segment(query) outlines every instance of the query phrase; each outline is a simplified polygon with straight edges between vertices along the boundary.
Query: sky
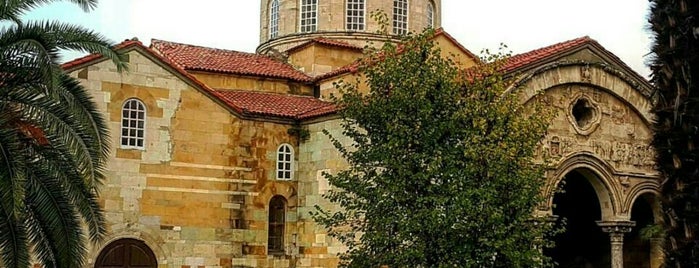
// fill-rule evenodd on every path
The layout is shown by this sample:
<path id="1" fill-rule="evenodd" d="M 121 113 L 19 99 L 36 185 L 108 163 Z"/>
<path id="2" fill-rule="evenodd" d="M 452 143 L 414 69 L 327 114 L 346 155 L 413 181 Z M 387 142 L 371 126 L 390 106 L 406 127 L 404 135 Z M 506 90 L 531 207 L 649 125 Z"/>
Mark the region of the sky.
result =
<path id="1" fill-rule="evenodd" d="M 650 72 L 645 65 L 653 37 L 647 27 L 649 0 L 591 0 L 583 1 L 561 0 L 442 0 L 442 27 L 468 49 L 477 54 L 483 49 L 497 50 L 502 42 L 514 55 L 556 43 L 587 35 L 596 40 L 607 49 L 619 57 L 641 75 L 647 78 Z M 249 52 L 254 52 L 259 42 L 259 18 L 260 0 L 101 0 L 96 10 L 86 13 L 71 3 L 56 3 L 36 9 L 26 15 L 25 20 L 57 20 L 86 26 L 117 42 L 136 37 L 147 46 L 152 38 L 198 45 Z M 69 60 L 81 55 L 69 52 L 64 60 Z"/>

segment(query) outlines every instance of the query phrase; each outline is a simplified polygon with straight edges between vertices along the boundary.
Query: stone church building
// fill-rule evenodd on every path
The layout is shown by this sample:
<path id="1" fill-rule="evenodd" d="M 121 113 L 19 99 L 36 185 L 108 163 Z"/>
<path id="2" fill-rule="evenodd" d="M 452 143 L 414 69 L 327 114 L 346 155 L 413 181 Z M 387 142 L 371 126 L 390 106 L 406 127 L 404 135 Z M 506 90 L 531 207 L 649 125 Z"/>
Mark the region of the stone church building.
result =
<path id="1" fill-rule="evenodd" d="M 91 247 L 87 267 L 229 268 L 234 267 L 335 267 L 344 248 L 308 215 L 317 206 L 336 207 L 321 196 L 330 188 L 322 173 L 339 171 L 346 165 L 322 130 L 341 135 L 340 120 L 328 98 L 334 91 L 333 82 L 361 77 L 355 61 L 363 55 L 364 46 L 399 41 L 399 35 L 432 27 L 437 29 L 434 40 L 445 54 L 454 54 L 464 69 L 477 64 L 479 59 L 440 27 L 442 6 L 440 0 L 261 0 L 260 44 L 255 54 L 154 39 L 148 47 L 136 40 L 126 40 L 117 47 L 127 55 L 131 71 L 120 74 L 112 63 L 94 54 L 65 63 L 63 67 L 88 88 L 110 125 L 113 145 L 106 184 L 101 191 L 101 202 L 107 217 L 109 236 L 103 244 Z M 523 105 L 528 105 L 536 93 L 543 91 L 543 99 L 559 111 L 537 153 L 552 160 L 543 192 L 549 200 L 535 209 L 537 214 L 568 219 L 568 230 L 557 238 L 557 247 L 548 253 L 564 267 L 659 267 L 662 257 L 657 240 L 639 236 L 640 229 L 659 220 L 656 198 L 661 180 L 655 168 L 651 139 L 651 84 L 590 37 L 581 37 L 511 57 L 504 69 L 513 83 L 507 94 L 518 94 Z M 379 34 L 380 25 L 369 17 L 373 10 L 382 10 L 388 17 L 387 33 Z"/>

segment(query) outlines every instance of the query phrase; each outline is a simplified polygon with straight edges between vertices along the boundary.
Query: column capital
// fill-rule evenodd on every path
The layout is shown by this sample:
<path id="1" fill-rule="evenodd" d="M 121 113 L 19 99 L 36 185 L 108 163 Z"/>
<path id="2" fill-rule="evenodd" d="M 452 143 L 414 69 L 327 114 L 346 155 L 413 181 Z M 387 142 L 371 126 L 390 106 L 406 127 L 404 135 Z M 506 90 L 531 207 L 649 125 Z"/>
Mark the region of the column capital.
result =
<path id="1" fill-rule="evenodd" d="M 617 233 L 621 234 L 631 232 L 632 227 L 636 225 L 635 221 L 596 221 L 597 225 L 601 228 L 603 232 L 613 234 Z"/>
<path id="2" fill-rule="evenodd" d="M 603 232 L 608 233 L 610 237 L 611 253 L 611 268 L 623 268 L 623 242 L 624 234 L 630 232 L 631 230 L 636 224 L 634 221 L 596 221 L 597 225 L 601 228 Z"/>

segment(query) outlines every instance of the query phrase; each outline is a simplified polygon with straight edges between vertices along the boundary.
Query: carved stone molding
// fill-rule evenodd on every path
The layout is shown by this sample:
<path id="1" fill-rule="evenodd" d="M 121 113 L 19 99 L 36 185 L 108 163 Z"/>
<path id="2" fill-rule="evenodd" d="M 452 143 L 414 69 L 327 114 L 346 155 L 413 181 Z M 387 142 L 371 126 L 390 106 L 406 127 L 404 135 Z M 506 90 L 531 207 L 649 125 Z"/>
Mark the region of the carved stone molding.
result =
<path id="1" fill-rule="evenodd" d="M 601 228 L 603 232 L 611 234 L 622 234 L 622 240 L 623 238 L 623 234 L 626 233 L 631 232 L 632 228 L 637 224 L 633 221 L 596 221 L 597 225 Z"/>

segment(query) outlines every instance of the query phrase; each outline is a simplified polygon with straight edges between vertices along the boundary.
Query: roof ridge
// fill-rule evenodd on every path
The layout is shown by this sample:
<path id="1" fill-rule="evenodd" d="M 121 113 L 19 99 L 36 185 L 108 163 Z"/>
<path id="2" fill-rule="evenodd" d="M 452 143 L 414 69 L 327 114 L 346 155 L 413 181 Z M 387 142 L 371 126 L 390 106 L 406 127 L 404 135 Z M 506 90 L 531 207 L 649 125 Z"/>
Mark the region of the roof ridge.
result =
<path id="1" fill-rule="evenodd" d="M 65 62 L 60 65 L 62 69 L 68 69 L 94 60 L 103 58 L 103 56 L 97 53 L 89 53 L 89 54 L 79 57 L 73 59 Z M 127 39 L 113 46 L 113 49 L 116 50 L 122 49 L 132 45 L 136 45 L 143 46 L 142 42 L 135 38 L 133 39 Z"/>
<path id="2" fill-rule="evenodd" d="M 151 46 L 152 46 L 154 42 L 161 43 L 166 43 L 175 45 L 186 46 L 190 47 L 206 49 L 218 51 L 229 52 L 244 54 L 250 55 L 253 56 L 259 56 L 271 58 L 265 55 L 249 52 L 234 50 L 230 49 L 226 49 L 211 47 L 200 45 L 190 44 L 165 40 L 153 38 L 151 40 Z"/>
<path id="3" fill-rule="evenodd" d="M 278 60 L 268 55 L 202 46 L 156 39 L 151 39 L 151 48 L 171 59 L 188 70 L 193 70 L 214 72 L 229 73 L 244 75 L 255 75 L 286 79 L 303 82 L 308 82 L 312 80 L 310 76 L 299 70 L 287 62 Z"/>
<path id="4" fill-rule="evenodd" d="M 587 41 L 585 42 L 593 41 L 597 42 L 596 41 L 588 36 L 589 35 L 584 35 L 586 36 L 583 36 L 571 39 L 565 41 L 561 41 L 550 45 L 545 46 L 530 50 L 526 52 L 521 53 L 511 56 L 513 57 L 522 55 L 530 53 L 537 51 L 543 50 L 566 44 L 575 43 L 579 41 Z"/>
<path id="5" fill-rule="evenodd" d="M 322 102 L 327 102 L 313 96 L 306 95 L 288 94 L 264 91 L 259 91 L 240 89 L 232 89 L 214 88 L 215 91 L 220 92 L 235 92 L 248 93 L 261 94 L 278 96 L 291 97 L 296 97 L 313 99 L 318 100 Z"/>
<path id="6" fill-rule="evenodd" d="M 580 37 L 560 42 L 521 53 L 513 55 L 507 58 L 507 61 L 503 67 L 503 70 L 507 72 L 535 63 L 542 61 L 560 53 L 588 44 L 593 43 L 598 44 L 598 42 L 587 35 Z"/>

